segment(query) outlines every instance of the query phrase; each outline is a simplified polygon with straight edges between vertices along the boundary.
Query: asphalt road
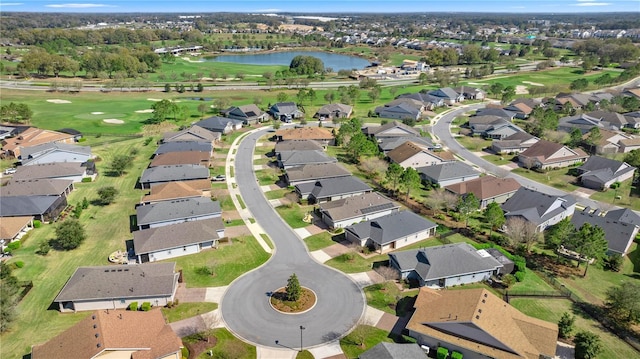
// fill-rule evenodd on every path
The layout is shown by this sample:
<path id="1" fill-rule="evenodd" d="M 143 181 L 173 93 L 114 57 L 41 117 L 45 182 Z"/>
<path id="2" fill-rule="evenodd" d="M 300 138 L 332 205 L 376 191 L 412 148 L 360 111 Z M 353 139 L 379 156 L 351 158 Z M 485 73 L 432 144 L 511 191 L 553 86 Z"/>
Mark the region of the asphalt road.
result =
<path id="1" fill-rule="evenodd" d="M 268 202 L 261 191 L 253 172 L 253 150 L 257 139 L 265 134 L 266 130 L 253 133 L 242 140 L 235 158 L 235 171 L 237 183 L 245 203 L 252 213 L 254 218 L 263 228 L 275 244 L 276 249 L 270 261 L 258 269 L 244 275 L 231 284 L 220 303 L 222 316 L 228 328 L 237 335 L 252 343 L 268 347 L 299 349 L 301 345 L 306 348 L 322 344 L 340 338 L 355 326 L 364 312 L 365 302 L 363 293 L 351 279 L 342 273 L 318 263 L 311 258 L 304 243 L 281 218 Z M 287 280 L 293 272 L 297 275 L 302 286 L 312 289 L 317 294 L 317 304 L 310 311 L 300 314 L 283 314 L 276 311 L 270 306 L 268 293 L 286 285 Z M 301 332 L 300 325 L 305 328 Z"/>

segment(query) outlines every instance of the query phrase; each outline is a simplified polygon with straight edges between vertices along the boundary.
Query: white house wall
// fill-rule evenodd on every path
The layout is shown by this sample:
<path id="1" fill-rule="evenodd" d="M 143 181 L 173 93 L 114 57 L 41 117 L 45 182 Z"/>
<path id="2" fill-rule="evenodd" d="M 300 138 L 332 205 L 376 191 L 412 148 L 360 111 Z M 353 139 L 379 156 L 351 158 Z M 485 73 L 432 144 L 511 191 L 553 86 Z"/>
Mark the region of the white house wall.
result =
<path id="1" fill-rule="evenodd" d="M 202 220 L 219 217 L 221 216 L 221 212 L 216 214 L 207 215 L 203 216 L 193 217 L 185 219 L 185 218 L 168 221 L 153 223 L 152 224 L 140 225 L 139 226 L 140 229 L 145 229 L 141 227 L 151 228 L 155 228 L 170 225 L 187 222 L 192 221 L 197 221 Z"/>
<path id="2" fill-rule="evenodd" d="M 394 242 L 389 243 L 384 245 L 378 248 L 383 252 L 401 248 L 415 243 L 430 237 L 432 230 L 435 232 L 435 227 L 434 229 L 429 229 L 418 232 L 398 239 Z"/>
<path id="3" fill-rule="evenodd" d="M 482 281 L 491 277 L 492 271 L 484 271 L 486 272 L 481 272 L 459 276 L 446 278 L 445 281 L 445 287 L 449 287 L 455 285 L 469 284 L 478 282 Z"/>
<path id="4" fill-rule="evenodd" d="M 174 258 L 186 255 L 195 254 L 200 252 L 200 248 L 199 244 L 192 244 L 186 246 L 168 249 L 152 252 L 149 253 L 149 261 L 151 262 Z"/>
<path id="5" fill-rule="evenodd" d="M 396 208 L 395 209 L 391 209 L 380 212 L 372 213 L 358 217 L 347 219 L 341 221 L 335 222 L 327 216 L 323 214 L 323 220 L 329 227 L 338 228 L 343 228 L 363 221 L 372 220 L 398 211 L 400 209 Z"/>
<path id="6" fill-rule="evenodd" d="M 424 152 L 420 152 L 413 156 L 398 164 L 405 168 L 411 167 L 415 169 L 416 168 L 434 165 L 439 164 L 444 162 L 440 159 Z"/>
<path id="7" fill-rule="evenodd" d="M 75 311 L 90 311 L 106 309 L 124 309 L 128 308 L 129 304 L 133 302 L 137 302 L 139 307 L 144 302 L 148 302 L 152 304 L 152 306 L 165 306 L 169 301 L 173 301 L 173 295 L 169 297 L 157 296 L 159 297 L 148 297 L 134 298 L 120 299 L 118 298 L 105 300 L 85 301 L 78 301 L 74 302 L 74 307 Z"/>
<path id="8" fill-rule="evenodd" d="M 438 182 L 441 188 L 442 187 L 448 186 L 454 184 L 479 178 L 479 173 L 474 175 L 446 180 Z"/>

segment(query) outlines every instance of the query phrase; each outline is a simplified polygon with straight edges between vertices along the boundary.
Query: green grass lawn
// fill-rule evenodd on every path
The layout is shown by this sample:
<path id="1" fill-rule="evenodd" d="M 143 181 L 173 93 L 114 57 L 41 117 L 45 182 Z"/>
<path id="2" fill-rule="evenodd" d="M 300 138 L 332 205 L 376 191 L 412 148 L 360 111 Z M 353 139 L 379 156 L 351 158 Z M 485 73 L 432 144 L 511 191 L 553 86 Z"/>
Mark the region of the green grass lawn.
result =
<path id="1" fill-rule="evenodd" d="M 512 161 L 514 157 L 514 155 L 498 155 L 490 154 L 492 155 L 488 155 L 482 156 L 483 159 L 494 164 L 495 165 L 500 166 L 509 164 L 514 162 Z"/>
<path id="2" fill-rule="evenodd" d="M 206 250 L 196 254 L 175 258 L 171 260 L 177 262 L 177 268 L 182 270 L 187 287 L 207 287 L 222 286 L 230 284 L 234 279 L 247 272 L 261 265 L 268 260 L 270 255 L 264 251 L 255 239 L 251 236 L 245 236 L 232 239 L 234 243 L 221 246 L 217 249 Z M 204 266 L 212 268 L 215 274 L 211 275 L 198 273 L 197 269 Z"/>
<path id="3" fill-rule="evenodd" d="M 217 341 L 215 346 L 212 349 L 215 358 L 225 358 L 248 359 L 256 358 L 256 347 L 245 343 L 237 338 L 225 328 L 212 329 L 212 335 L 216 337 Z M 196 359 L 210 359 L 211 357 L 207 350 L 199 355 Z"/>
<path id="4" fill-rule="evenodd" d="M 597 356 L 602 359 L 633 358 L 638 357 L 638 353 L 630 346 L 613 334 L 603 329 L 598 322 L 592 319 L 584 313 L 575 309 L 569 300 L 561 299 L 515 298 L 510 301 L 510 304 L 524 313 L 533 317 L 552 322 L 557 323 L 564 312 L 572 313 L 576 316 L 575 329 L 574 334 L 578 331 L 589 331 L 595 333 L 601 338 L 604 348 L 603 352 Z"/>
<path id="5" fill-rule="evenodd" d="M 278 177 L 278 173 L 275 169 L 269 168 L 266 169 L 258 170 L 254 172 L 258 181 L 259 185 L 261 185 L 261 186 L 274 184 L 278 181 L 279 175 Z"/>
<path id="6" fill-rule="evenodd" d="M 265 196 L 268 200 L 279 199 L 283 198 L 286 194 L 291 192 L 292 191 L 286 188 L 281 189 L 273 190 L 265 192 Z"/>
<path id="7" fill-rule="evenodd" d="M 309 251 L 313 251 L 325 248 L 337 243 L 332 240 L 332 234 L 328 232 L 324 231 L 324 232 L 305 238 L 304 237 L 304 241 L 308 247 Z"/>
<path id="8" fill-rule="evenodd" d="M 359 355 L 381 342 L 394 342 L 388 335 L 389 333 L 385 331 L 369 325 L 364 325 L 360 324 L 350 333 L 340 340 L 340 346 L 345 355 L 349 359 L 357 359 Z"/>
<path id="9" fill-rule="evenodd" d="M 397 316 L 402 317 L 408 313 L 412 308 L 415 296 L 418 294 L 419 289 L 417 289 L 406 291 L 400 291 L 395 283 L 391 281 L 372 285 L 364 288 L 367 304 L 373 307 Z"/>
<path id="10" fill-rule="evenodd" d="M 232 220 L 227 220 L 225 223 L 225 227 L 229 227 L 236 226 L 244 225 L 244 221 L 241 219 L 234 219 Z"/>
<path id="11" fill-rule="evenodd" d="M 161 308 L 162 312 L 167 322 L 170 323 L 189 318 L 202 314 L 210 312 L 218 308 L 218 303 L 203 302 L 201 303 L 182 303 L 172 308 Z"/>
<path id="12" fill-rule="evenodd" d="M 484 139 L 480 137 L 460 136 L 462 137 L 456 137 L 455 140 L 461 144 L 464 147 L 473 152 L 477 152 L 482 150 L 483 148 L 490 147 L 492 142 L 491 140 Z"/>
<path id="13" fill-rule="evenodd" d="M 276 210 L 286 223 L 293 228 L 301 228 L 305 227 L 309 225 L 309 223 L 302 221 L 306 213 L 313 210 L 313 206 L 302 206 L 296 203 L 294 203 L 289 206 L 285 205 L 279 206 L 275 208 Z"/>
<path id="14" fill-rule="evenodd" d="M 555 170 L 552 170 L 542 173 L 522 168 L 514 168 L 512 172 L 533 180 L 553 187 L 564 191 L 571 192 L 581 188 L 575 184 L 576 177 L 568 174 L 568 168 L 563 168 Z"/>
<path id="15" fill-rule="evenodd" d="M 632 181 L 630 178 L 629 180 L 622 182 L 620 186 L 617 190 L 612 189 L 608 189 L 604 191 L 597 191 L 590 196 L 591 199 L 613 204 L 619 206 L 628 207 L 634 210 L 640 210 L 640 190 L 634 186 L 632 186 Z"/>
<path id="16" fill-rule="evenodd" d="M 524 280 L 520 282 L 515 283 L 509 290 L 514 292 L 539 291 L 555 291 L 555 288 L 554 288 L 543 280 L 534 272 L 529 269 L 526 269 L 526 274 Z"/>

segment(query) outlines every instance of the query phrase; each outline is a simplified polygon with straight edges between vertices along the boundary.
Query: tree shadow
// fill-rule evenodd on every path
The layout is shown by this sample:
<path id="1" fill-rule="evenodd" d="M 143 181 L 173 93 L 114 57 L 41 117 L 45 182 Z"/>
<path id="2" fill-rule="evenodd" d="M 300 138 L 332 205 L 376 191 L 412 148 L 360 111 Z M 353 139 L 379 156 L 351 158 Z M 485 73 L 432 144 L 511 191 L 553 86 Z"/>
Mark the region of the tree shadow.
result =
<path id="1" fill-rule="evenodd" d="M 323 341 L 328 342 L 330 342 L 336 340 L 341 337 L 341 334 L 337 332 L 332 331 L 327 333 L 322 336 Z"/>

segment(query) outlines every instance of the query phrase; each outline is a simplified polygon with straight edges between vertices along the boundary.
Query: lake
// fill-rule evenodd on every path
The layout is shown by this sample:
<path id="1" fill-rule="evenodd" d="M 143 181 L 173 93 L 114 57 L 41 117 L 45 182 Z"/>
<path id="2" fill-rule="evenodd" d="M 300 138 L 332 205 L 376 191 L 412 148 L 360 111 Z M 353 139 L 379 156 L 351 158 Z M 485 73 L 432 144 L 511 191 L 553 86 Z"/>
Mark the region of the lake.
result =
<path id="1" fill-rule="evenodd" d="M 369 61 L 365 59 L 353 56 L 314 51 L 289 51 L 283 52 L 262 53 L 241 55 L 221 55 L 214 58 L 208 58 L 204 61 L 234 63 L 252 65 L 280 65 L 289 66 L 293 58 L 300 55 L 311 56 L 318 58 L 323 62 L 325 68 L 330 68 L 335 72 L 341 70 L 362 69 L 370 65 Z"/>

